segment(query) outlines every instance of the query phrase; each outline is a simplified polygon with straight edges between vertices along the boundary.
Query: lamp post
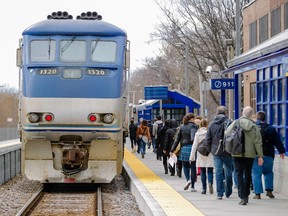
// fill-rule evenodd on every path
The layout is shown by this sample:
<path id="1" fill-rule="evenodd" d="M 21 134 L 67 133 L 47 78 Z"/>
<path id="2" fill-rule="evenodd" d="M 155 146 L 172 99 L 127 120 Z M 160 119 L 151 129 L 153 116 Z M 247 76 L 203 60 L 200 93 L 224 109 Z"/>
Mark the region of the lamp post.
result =
<path id="1" fill-rule="evenodd" d="M 159 58 L 159 66 L 155 65 L 149 66 L 154 69 L 155 68 L 159 68 L 159 72 L 158 70 L 159 73 L 158 75 L 159 77 L 159 84 L 161 87 L 162 83 L 162 65 L 161 58 Z M 163 107 L 162 103 L 162 99 L 160 99 L 159 102 L 159 114 L 162 118 L 163 120 L 163 111 L 162 107 Z"/>
<path id="2" fill-rule="evenodd" d="M 185 92 L 184 92 L 187 97 L 188 97 L 189 93 L 189 77 L 188 73 L 189 61 L 189 49 L 188 44 L 187 37 L 185 37 L 185 41 L 183 45 L 183 43 L 176 43 L 175 46 L 181 46 L 185 45 L 185 66 L 184 77 L 185 81 L 184 82 L 185 88 Z M 189 108 L 190 107 L 186 106 L 186 114 L 189 113 Z"/>

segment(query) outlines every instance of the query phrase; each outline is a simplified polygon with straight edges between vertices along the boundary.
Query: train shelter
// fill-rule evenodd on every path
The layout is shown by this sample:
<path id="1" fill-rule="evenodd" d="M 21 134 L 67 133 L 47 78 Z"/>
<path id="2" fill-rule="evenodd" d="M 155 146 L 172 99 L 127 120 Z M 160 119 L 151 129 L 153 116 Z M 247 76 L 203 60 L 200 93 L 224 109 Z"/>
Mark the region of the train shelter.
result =
<path id="1" fill-rule="evenodd" d="M 192 112 L 198 115 L 200 107 L 200 102 L 196 100 L 191 97 L 187 96 L 182 92 L 176 89 L 171 90 L 167 90 L 167 97 L 164 99 L 152 99 L 143 101 L 143 103 L 135 106 L 133 113 L 138 119 L 143 118 L 151 121 L 155 118 L 162 113 L 163 119 L 175 119 L 179 122 L 181 122 L 187 110 L 188 112 Z"/>

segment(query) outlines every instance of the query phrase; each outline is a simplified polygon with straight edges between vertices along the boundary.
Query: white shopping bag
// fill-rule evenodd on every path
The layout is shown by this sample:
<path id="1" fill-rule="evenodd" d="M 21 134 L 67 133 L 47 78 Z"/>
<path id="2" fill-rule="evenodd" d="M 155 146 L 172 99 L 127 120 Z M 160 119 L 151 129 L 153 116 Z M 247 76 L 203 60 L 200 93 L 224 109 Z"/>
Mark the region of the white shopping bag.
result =
<path id="1" fill-rule="evenodd" d="M 171 166 L 172 168 L 174 165 L 175 163 L 176 165 L 177 161 L 177 156 L 175 154 L 171 154 L 169 160 L 168 158 L 168 162 Z"/>

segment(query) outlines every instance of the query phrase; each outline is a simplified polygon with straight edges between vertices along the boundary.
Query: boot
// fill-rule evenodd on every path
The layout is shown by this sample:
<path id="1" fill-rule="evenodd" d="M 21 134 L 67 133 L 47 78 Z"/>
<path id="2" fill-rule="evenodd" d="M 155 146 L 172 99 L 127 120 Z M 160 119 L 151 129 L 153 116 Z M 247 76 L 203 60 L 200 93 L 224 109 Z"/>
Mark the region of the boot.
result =
<path id="1" fill-rule="evenodd" d="M 167 164 L 164 164 L 165 175 L 166 174 L 168 174 L 168 169 Z"/>

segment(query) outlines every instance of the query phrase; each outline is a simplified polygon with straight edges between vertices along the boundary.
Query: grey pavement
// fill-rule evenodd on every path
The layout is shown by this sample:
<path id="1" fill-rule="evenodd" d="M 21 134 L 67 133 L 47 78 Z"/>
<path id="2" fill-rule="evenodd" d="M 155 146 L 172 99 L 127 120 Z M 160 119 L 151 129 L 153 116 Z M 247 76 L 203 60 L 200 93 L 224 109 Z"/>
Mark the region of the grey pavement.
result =
<path id="1" fill-rule="evenodd" d="M 249 202 L 246 206 L 242 206 L 238 204 L 240 200 L 237 194 L 237 189 L 233 189 L 232 195 L 228 198 L 224 196 L 222 200 L 217 200 L 215 190 L 215 175 L 214 178 L 214 192 L 211 196 L 207 190 L 207 195 L 202 195 L 201 180 L 199 175 L 197 181 L 195 185 L 196 192 L 190 192 L 190 190 L 184 191 L 184 186 L 186 182 L 182 171 L 182 179 L 177 176 L 170 176 L 170 174 L 164 174 L 164 170 L 163 166 L 162 161 L 156 160 L 156 155 L 153 153 L 152 146 L 150 150 L 147 148 L 145 157 L 146 158 L 142 159 L 140 154 L 134 153 L 140 160 L 166 182 L 170 185 L 187 200 L 199 209 L 204 215 L 219 216 L 231 215 L 236 216 L 240 215 L 251 216 L 259 215 L 264 216 L 270 216 L 274 215 L 281 216 L 288 216 L 288 197 L 280 194 L 274 193 L 275 197 L 274 199 L 267 197 L 265 193 L 261 195 L 261 199 L 257 200 L 253 199 L 254 194 L 252 190 L 249 198 Z M 128 138 L 125 147 L 131 152 L 130 141 Z"/>

